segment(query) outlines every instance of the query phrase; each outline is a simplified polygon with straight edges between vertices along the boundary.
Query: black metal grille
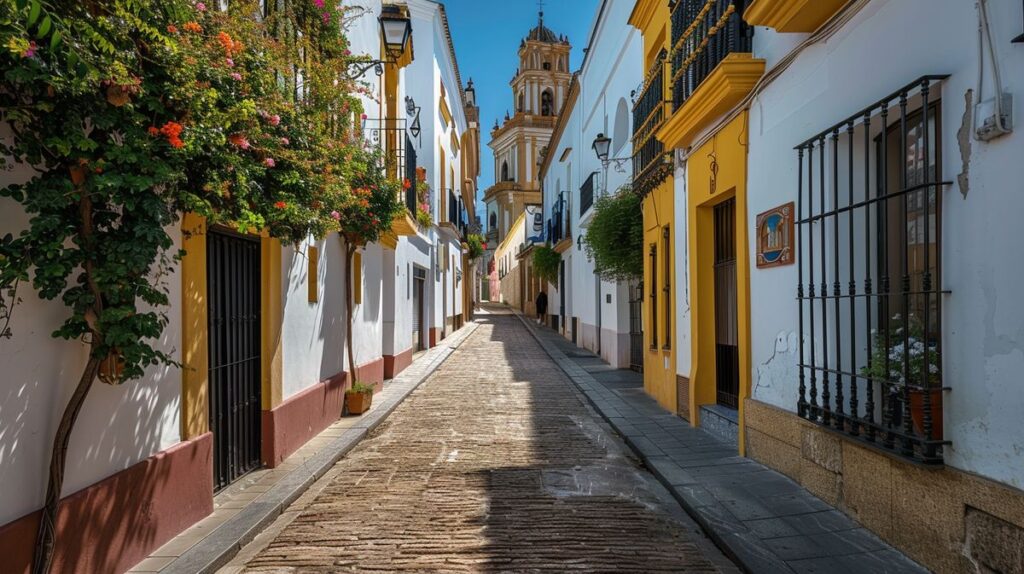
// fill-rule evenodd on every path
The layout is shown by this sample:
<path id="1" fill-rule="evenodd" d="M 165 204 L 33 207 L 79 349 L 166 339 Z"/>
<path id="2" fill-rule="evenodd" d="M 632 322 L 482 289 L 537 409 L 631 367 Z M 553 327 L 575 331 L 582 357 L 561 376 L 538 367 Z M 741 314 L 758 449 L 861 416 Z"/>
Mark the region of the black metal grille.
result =
<path id="1" fill-rule="evenodd" d="M 742 14 L 752 0 L 677 0 L 671 15 L 672 39 L 672 75 L 673 107 L 678 110 L 727 55 L 734 52 L 751 52 L 753 28 L 743 21 Z"/>
<path id="2" fill-rule="evenodd" d="M 593 172 L 588 177 L 580 188 L 580 198 L 579 215 L 582 217 L 585 212 L 593 205 L 595 183 L 597 172 Z"/>
<path id="3" fill-rule="evenodd" d="M 739 366 L 736 257 L 735 232 L 736 207 L 735 199 L 730 199 L 714 206 L 714 282 L 716 361 L 716 399 L 718 404 L 738 409 L 739 381 Z"/>
<path id="4" fill-rule="evenodd" d="M 643 346 L 643 302 L 644 296 L 643 283 L 640 281 L 629 285 L 629 291 L 630 357 L 630 369 L 639 372 L 643 372 L 644 353 Z"/>
<path id="5" fill-rule="evenodd" d="M 405 119 L 374 118 L 362 120 L 364 136 L 370 146 L 378 148 L 383 154 L 384 158 L 385 176 L 400 180 L 408 175 L 410 162 L 407 161 L 407 154 L 412 148 L 407 133 Z M 415 161 L 410 164 L 415 175 Z M 409 181 L 415 181 L 415 176 Z"/>
<path id="6" fill-rule="evenodd" d="M 633 189 L 642 195 L 650 191 L 667 178 L 671 171 L 670 155 L 665 151 L 663 143 L 654 136 L 667 118 L 669 110 L 665 88 L 666 60 L 667 54 L 663 50 L 658 56 L 646 76 L 644 86 L 636 100 L 632 111 L 634 128 L 632 140 L 633 148 Z"/>
<path id="7" fill-rule="evenodd" d="M 405 192 L 405 204 L 410 213 L 415 216 L 417 209 L 417 205 L 418 201 L 416 188 L 417 180 L 416 172 L 417 162 L 417 154 L 410 138 L 406 135 L 405 140 L 405 147 L 407 159 L 405 166 L 405 179 L 410 182 L 410 187 Z"/>
<path id="8" fill-rule="evenodd" d="M 925 76 L 797 146 L 800 176 L 798 214 L 800 362 L 798 412 L 802 417 L 918 462 L 939 465 L 942 461 L 942 437 L 941 284 L 941 190 L 951 182 L 938 181 L 942 171 L 937 86 L 946 76 Z"/>
<path id="9" fill-rule="evenodd" d="M 241 476 L 261 466 L 261 332 L 260 309 L 260 240 L 212 230 L 207 237 L 208 317 L 209 351 L 209 405 L 210 427 L 214 437 L 214 483 L 216 489 L 223 488 Z"/>
<path id="10" fill-rule="evenodd" d="M 547 237 L 552 244 L 556 244 L 567 238 L 571 237 L 568 214 L 565 208 L 564 192 L 559 192 L 558 199 L 552 207 L 552 214 L 547 223 L 548 228 Z"/>

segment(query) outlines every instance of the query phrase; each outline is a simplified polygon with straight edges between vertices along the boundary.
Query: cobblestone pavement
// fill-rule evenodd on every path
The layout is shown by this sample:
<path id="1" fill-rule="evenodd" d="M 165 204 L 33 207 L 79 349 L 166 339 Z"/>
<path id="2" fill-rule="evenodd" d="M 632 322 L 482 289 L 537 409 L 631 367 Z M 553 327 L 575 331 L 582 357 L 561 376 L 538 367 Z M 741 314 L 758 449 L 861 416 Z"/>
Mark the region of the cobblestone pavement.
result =
<path id="1" fill-rule="evenodd" d="M 698 530 L 663 487 L 634 461 L 580 398 L 572 385 L 515 317 L 490 315 L 452 356 L 380 426 L 236 559 L 227 570 L 253 572 L 569 572 L 698 572 L 737 571 Z"/>

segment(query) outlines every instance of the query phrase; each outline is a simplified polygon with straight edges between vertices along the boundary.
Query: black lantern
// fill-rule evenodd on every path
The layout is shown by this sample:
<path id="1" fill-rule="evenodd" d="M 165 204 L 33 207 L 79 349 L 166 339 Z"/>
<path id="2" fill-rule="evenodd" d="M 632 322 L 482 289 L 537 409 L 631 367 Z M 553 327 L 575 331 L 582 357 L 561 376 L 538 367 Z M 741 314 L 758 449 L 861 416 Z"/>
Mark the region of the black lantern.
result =
<path id="1" fill-rule="evenodd" d="M 608 161 L 609 151 L 610 151 L 611 139 L 606 137 L 603 133 L 599 133 L 595 139 L 592 146 L 597 156 L 602 163 Z"/>
<path id="2" fill-rule="evenodd" d="M 465 93 L 466 105 L 469 107 L 476 107 L 475 89 L 472 79 L 470 79 L 465 89 Z"/>
<path id="3" fill-rule="evenodd" d="M 382 11 L 379 19 L 386 55 L 390 61 L 397 61 L 405 51 L 407 45 L 410 41 L 412 31 L 410 19 L 399 10 L 398 6 L 392 5 L 382 6 Z"/>

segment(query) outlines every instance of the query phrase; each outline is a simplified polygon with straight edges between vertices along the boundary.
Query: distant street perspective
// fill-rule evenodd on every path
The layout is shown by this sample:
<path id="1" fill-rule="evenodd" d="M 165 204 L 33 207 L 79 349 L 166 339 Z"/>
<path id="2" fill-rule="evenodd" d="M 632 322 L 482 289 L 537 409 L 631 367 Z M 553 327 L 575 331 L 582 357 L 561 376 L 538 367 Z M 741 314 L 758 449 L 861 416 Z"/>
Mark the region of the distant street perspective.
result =
<path id="1" fill-rule="evenodd" d="M 1024 166 L 1024 0 L 0 0 L 0 574 L 230 574 L 427 573 L 1024 574 L 1024 269 L 1021 263 Z"/>

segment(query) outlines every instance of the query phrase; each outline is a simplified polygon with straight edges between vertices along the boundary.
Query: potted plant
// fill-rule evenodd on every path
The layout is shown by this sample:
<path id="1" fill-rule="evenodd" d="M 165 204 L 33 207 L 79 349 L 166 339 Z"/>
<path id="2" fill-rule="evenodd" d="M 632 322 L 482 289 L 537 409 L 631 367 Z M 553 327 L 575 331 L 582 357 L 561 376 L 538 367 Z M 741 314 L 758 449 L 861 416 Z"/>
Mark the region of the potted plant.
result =
<path id="1" fill-rule="evenodd" d="M 423 181 L 418 181 L 416 185 L 417 202 L 416 215 L 416 221 L 425 231 L 433 226 L 433 222 L 430 207 L 430 187 Z"/>
<path id="2" fill-rule="evenodd" d="M 924 423 L 925 415 L 924 402 L 925 392 L 929 395 L 932 415 L 930 440 L 941 440 L 943 436 L 942 389 L 939 365 L 940 359 L 936 343 L 928 341 L 920 322 L 910 313 L 906 326 L 901 315 L 897 313 L 890 323 L 887 347 L 885 334 L 873 330 L 873 337 L 870 366 L 861 369 L 861 374 L 874 380 L 890 382 L 889 393 L 895 395 L 897 405 L 902 386 L 909 384 L 904 375 L 904 360 L 908 363 L 911 386 L 908 393 L 912 423 L 915 433 L 924 437 Z M 920 376 L 926 365 L 928 374 L 926 383 L 922 387 Z"/>
<path id="3" fill-rule="evenodd" d="M 372 403 L 373 391 L 373 386 L 365 384 L 357 381 L 352 387 L 345 392 L 345 406 L 349 414 L 356 415 L 361 415 L 370 409 Z"/>

